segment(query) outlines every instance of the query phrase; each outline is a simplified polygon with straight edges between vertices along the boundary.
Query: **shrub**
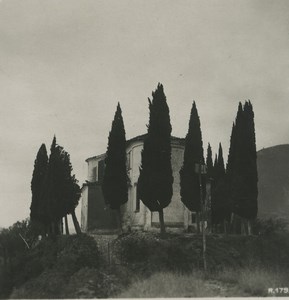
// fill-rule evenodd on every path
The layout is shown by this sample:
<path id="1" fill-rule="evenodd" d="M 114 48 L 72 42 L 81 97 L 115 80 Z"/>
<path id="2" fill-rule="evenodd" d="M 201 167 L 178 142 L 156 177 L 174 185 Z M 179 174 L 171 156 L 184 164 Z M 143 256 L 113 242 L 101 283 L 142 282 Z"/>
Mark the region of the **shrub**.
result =
<path id="1" fill-rule="evenodd" d="M 59 239 L 58 246 L 57 256 L 56 260 L 55 267 L 64 272 L 71 274 L 85 267 L 91 267 L 91 268 L 99 266 L 99 252 L 95 240 L 91 237 L 84 234 L 79 235 L 64 236 Z"/>
<path id="2" fill-rule="evenodd" d="M 114 275 L 104 272 L 94 268 L 90 268 L 86 267 L 81 269 L 77 272 L 73 274 L 68 283 L 64 288 L 61 296 L 65 298 L 107 298 L 112 296 L 119 292 L 121 288 L 118 278 Z"/>
<path id="3" fill-rule="evenodd" d="M 198 267 L 200 260 L 201 247 L 200 240 L 182 239 L 182 237 L 175 235 L 168 235 L 164 238 L 158 234 L 145 233 L 141 232 L 136 232 L 120 237 L 116 242 L 114 246 L 114 250 L 118 255 L 121 262 L 129 265 L 129 267 L 142 274 L 149 275 L 155 271 L 167 270 L 176 271 L 190 271 Z"/>
<path id="4" fill-rule="evenodd" d="M 38 277 L 29 280 L 19 287 L 14 288 L 13 292 L 10 296 L 11 299 L 27 299 L 58 298 L 62 292 L 63 288 L 68 280 L 67 276 L 65 274 L 54 269 L 44 270 Z"/>
<path id="5" fill-rule="evenodd" d="M 147 235 L 140 232 L 133 232 L 133 233 L 121 236 L 114 244 L 114 248 L 122 262 L 129 263 L 133 264 L 136 263 L 147 261 L 149 256 L 154 250 L 158 248 L 158 241 L 153 234 Z"/>
<path id="6" fill-rule="evenodd" d="M 186 272 L 203 268 L 202 251 L 202 240 L 201 236 L 195 235 L 184 236 L 178 235 L 168 235 L 165 239 L 156 234 L 138 232 L 122 236 L 115 242 L 114 251 L 119 257 L 120 261 L 141 274 L 151 275 L 151 272 L 164 270 Z M 207 236 L 207 266 L 210 271 L 216 271 L 228 268 L 237 268 L 251 266 L 265 266 L 283 269 L 289 267 L 289 237 L 287 233 L 275 233 L 277 234 L 264 236 L 236 236 L 232 235 L 224 236 L 219 236 L 211 235 Z"/>
<path id="7" fill-rule="evenodd" d="M 42 239 L 39 244 L 25 252 L 25 255 L 19 255 L 14 259 L 13 264 L 11 281 L 11 285 L 16 288 L 14 294 L 23 294 L 23 298 L 29 298 L 25 293 L 25 289 L 28 295 L 35 293 L 35 297 L 41 297 L 42 292 L 49 298 L 59 294 L 62 289 L 61 287 L 67 282 L 72 274 L 85 267 L 98 267 L 99 263 L 99 253 L 96 243 L 92 237 L 83 234 L 80 235 L 49 237 Z M 18 288 L 26 282 L 24 292 L 22 288 Z"/>
<path id="8" fill-rule="evenodd" d="M 39 276 L 43 271 L 55 268 L 68 276 L 86 266 L 97 267 L 99 263 L 99 254 L 96 243 L 91 237 L 84 235 L 73 235 L 71 236 L 67 236 L 49 237 L 45 238 L 35 247 L 26 252 L 25 256 L 18 256 L 18 259 L 14 261 L 13 274 L 13 285 L 17 287 L 32 278 Z"/>

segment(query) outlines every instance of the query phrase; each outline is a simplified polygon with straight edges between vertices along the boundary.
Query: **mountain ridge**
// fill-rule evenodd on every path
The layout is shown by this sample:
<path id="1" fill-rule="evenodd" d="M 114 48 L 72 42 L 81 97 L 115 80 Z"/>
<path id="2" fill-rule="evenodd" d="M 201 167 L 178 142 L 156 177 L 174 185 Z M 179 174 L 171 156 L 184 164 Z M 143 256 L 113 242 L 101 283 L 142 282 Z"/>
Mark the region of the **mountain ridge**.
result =
<path id="1" fill-rule="evenodd" d="M 261 149 L 257 153 L 258 183 L 259 196 L 258 194 L 258 218 L 284 218 L 289 219 L 289 144 L 281 144 Z"/>

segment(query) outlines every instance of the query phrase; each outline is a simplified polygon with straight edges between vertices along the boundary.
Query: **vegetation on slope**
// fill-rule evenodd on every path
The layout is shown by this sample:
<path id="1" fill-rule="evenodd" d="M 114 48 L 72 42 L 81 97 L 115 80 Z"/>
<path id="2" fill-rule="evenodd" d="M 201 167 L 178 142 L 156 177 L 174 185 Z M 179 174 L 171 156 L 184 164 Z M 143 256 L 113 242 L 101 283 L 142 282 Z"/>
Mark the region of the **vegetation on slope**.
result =
<path id="1" fill-rule="evenodd" d="M 99 255 L 96 243 L 91 237 L 84 235 L 62 236 L 45 238 L 37 244 L 30 248 L 26 248 L 21 250 L 8 260 L 7 264 L 3 266 L 0 282 L 0 297 L 7 297 L 13 288 L 17 291 L 24 284 L 25 294 L 17 292 L 13 293 L 16 298 L 51 298 L 58 297 L 60 291 L 74 273 L 85 267 L 97 268 L 99 265 Z"/>
<path id="2" fill-rule="evenodd" d="M 111 245 L 111 265 L 105 260 L 104 253 L 100 253 L 94 239 L 83 234 L 71 236 L 58 236 L 45 238 L 28 249 L 24 248 L 10 259 L 10 267 L 0 278 L 1 298 L 93 298 L 132 297 L 233 296 L 266 296 L 269 288 L 282 286 L 286 287 L 289 278 L 286 271 L 289 266 L 289 237 L 281 223 L 276 224 L 272 222 L 267 224 L 258 224 L 254 227 L 261 233 L 257 236 L 217 235 L 208 235 L 208 273 L 203 273 L 201 254 L 201 236 L 189 234 L 168 234 L 164 236 L 158 233 L 135 232 L 119 236 Z"/>

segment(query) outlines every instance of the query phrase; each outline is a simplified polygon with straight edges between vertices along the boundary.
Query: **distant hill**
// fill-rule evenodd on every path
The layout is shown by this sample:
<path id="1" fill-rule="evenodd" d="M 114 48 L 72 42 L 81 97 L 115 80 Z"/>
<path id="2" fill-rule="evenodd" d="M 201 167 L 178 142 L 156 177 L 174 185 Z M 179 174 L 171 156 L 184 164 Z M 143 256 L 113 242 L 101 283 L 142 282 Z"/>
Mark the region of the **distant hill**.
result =
<path id="1" fill-rule="evenodd" d="M 258 186 L 259 191 L 258 200 L 258 218 L 274 218 L 276 217 L 289 219 L 289 144 L 285 144 L 263 149 L 257 152 L 258 175 L 259 179 Z"/>

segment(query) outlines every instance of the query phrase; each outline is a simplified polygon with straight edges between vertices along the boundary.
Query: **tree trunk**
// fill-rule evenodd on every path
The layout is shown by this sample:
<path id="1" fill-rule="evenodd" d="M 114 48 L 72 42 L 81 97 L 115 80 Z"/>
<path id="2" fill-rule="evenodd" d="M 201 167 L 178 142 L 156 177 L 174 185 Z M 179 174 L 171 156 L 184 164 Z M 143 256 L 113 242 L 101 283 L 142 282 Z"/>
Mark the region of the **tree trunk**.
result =
<path id="1" fill-rule="evenodd" d="M 51 235 L 55 235 L 55 226 L 54 221 L 51 221 L 50 225 L 51 229 Z"/>
<path id="2" fill-rule="evenodd" d="M 223 223 L 224 223 L 224 234 L 227 235 L 227 222 L 225 219 Z"/>
<path id="3" fill-rule="evenodd" d="M 196 217 L 197 231 L 198 235 L 200 232 L 200 217 L 199 212 L 196 212 Z"/>
<path id="4" fill-rule="evenodd" d="M 73 223 L 77 234 L 81 234 L 81 229 L 75 213 L 75 210 L 73 210 L 71 214 L 72 216 Z"/>
<path id="5" fill-rule="evenodd" d="M 63 218 L 61 218 L 59 222 L 60 226 L 60 229 L 59 227 L 61 235 L 63 235 Z"/>
<path id="6" fill-rule="evenodd" d="M 204 213 L 205 209 L 203 203 L 202 205 L 201 221 L 202 227 L 201 225 L 202 233 L 202 244 L 203 252 L 202 250 L 203 258 L 203 264 L 204 270 L 206 273 L 207 269 L 206 252 L 206 236 L 205 219 L 205 215 Z"/>
<path id="7" fill-rule="evenodd" d="M 245 222 L 245 220 L 243 219 L 241 219 L 241 235 L 246 235 Z"/>
<path id="8" fill-rule="evenodd" d="M 245 222 L 245 229 L 246 235 L 249 235 L 249 220 L 246 219 Z"/>
<path id="9" fill-rule="evenodd" d="M 249 219 L 247 224 L 248 226 L 248 235 L 252 235 L 251 222 Z"/>
<path id="10" fill-rule="evenodd" d="M 121 210 L 119 207 L 117 210 L 117 217 L 118 227 L 121 233 L 123 233 L 122 221 Z"/>
<path id="11" fill-rule="evenodd" d="M 165 227 L 164 218 L 163 209 L 159 210 L 159 216 L 160 228 L 161 234 L 164 234 L 166 231 Z"/>
<path id="12" fill-rule="evenodd" d="M 52 221 L 49 221 L 48 225 L 47 223 L 47 236 L 53 235 L 52 234 Z"/>
<path id="13" fill-rule="evenodd" d="M 56 221 L 55 222 L 55 227 L 56 235 L 60 235 L 61 233 L 61 218 Z"/>
<path id="14" fill-rule="evenodd" d="M 235 228 L 236 226 L 235 217 L 234 213 L 231 213 L 230 228 L 230 232 L 233 234 L 237 233 L 236 232 L 236 228 Z"/>
<path id="15" fill-rule="evenodd" d="M 66 214 L 64 218 L 65 222 L 65 231 L 66 235 L 67 235 L 71 234 L 69 232 L 68 221 L 67 216 Z"/>
<path id="16" fill-rule="evenodd" d="M 212 224 L 212 233 L 217 233 L 216 226 L 216 224 Z"/>

